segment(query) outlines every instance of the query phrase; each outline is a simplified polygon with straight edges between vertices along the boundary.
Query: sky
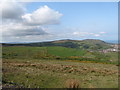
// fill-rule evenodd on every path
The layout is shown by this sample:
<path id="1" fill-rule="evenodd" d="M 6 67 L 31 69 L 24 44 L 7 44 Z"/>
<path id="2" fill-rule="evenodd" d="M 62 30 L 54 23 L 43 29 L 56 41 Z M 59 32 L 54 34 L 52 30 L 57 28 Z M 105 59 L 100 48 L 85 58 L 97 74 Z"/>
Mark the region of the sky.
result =
<path id="1" fill-rule="evenodd" d="M 98 39 L 106 41 L 107 40 L 117 40 L 118 38 L 118 3 L 116 2 L 2 2 L 4 3 L 0 3 L 0 8 L 2 8 L 1 11 L 2 13 L 0 17 L 2 17 L 2 24 L 0 24 L 0 29 L 2 32 L 2 37 L 1 42 L 37 42 L 48 41 L 66 39 L 78 40 L 89 39 Z"/>

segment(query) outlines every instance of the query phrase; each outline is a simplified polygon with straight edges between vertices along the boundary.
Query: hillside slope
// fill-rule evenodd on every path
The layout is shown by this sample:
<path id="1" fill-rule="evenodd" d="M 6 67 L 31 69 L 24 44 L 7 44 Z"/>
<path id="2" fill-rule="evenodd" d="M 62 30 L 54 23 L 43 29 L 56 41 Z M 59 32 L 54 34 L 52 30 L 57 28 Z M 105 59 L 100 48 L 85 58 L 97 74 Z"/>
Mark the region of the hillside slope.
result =
<path id="1" fill-rule="evenodd" d="M 109 44 L 101 40 L 90 39 L 82 40 L 71 40 L 67 39 L 65 40 L 59 40 L 55 41 L 43 42 L 29 43 L 18 43 L 20 44 L 14 43 L 16 44 L 4 43 L 1 45 L 6 46 L 31 46 L 36 47 L 51 46 L 60 46 L 70 48 L 77 48 L 78 50 L 78 48 L 82 49 L 95 50 L 102 49 L 106 49 L 111 48 L 111 44 Z"/>

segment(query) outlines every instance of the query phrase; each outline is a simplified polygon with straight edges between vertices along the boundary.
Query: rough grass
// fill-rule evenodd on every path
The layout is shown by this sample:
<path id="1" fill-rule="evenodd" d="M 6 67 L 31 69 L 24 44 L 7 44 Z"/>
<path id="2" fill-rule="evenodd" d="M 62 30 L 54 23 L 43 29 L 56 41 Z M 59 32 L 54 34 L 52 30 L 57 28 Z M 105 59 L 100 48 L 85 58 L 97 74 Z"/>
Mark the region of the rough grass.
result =
<path id="1" fill-rule="evenodd" d="M 110 64 L 103 64 L 89 63 L 75 62 L 69 61 L 51 60 L 47 60 L 29 59 L 3 59 L 3 87 L 11 86 L 12 87 L 17 87 L 36 88 L 59 88 L 74 87 L 87 88 L 117 88 L 118 86 L 118 66 Z M 67 86 L 66 84 L 67 82 Z M 72 82 L 74 83 L 71 83 Z"/>

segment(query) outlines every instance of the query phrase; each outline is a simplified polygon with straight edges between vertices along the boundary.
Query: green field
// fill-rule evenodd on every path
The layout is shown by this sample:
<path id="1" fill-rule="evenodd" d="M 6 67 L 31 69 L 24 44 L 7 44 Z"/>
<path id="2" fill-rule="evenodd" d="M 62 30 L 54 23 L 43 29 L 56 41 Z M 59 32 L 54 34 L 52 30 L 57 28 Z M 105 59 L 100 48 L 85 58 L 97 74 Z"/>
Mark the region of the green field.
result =
<path id="1" fill-rule="evenodd" d="M 37 54 L 42 55 L 44 54 L 44 56 L 47 55 L 51 55 L 64 57 L 73 56 L 81 56 L 85 54 L 85 51 L 81 50 L 74 49 L 72 48 L 59 47 L 55 46 L 57 47 L 3 47 L 3 57 L 4 59 L 4 55 L 7 56 L 5 54 L 11 55 L 11 57 L 12 59 L 12 54 L 13 55 L 17 55 L 15 56 L 13 56 L 14 58 L 15 57 L 22 58 L 23 56 L 23 58 L 28 55 L 28 56 L 32 56 L 30 57 L 37 55 Z M 9 56 L 8 58 L 10 58 Z"/>
<path id="2" fill-rule="evenodd" d="M 118 58 L 117 54 L 118 56 L 117 52 L 112 52 L 108 53 L 104 54 L 106 53 L 102 53 L 95 51 L 97 52 L 90 52 L 86 50 L 81 49 L 69 48 L 57 46 L 56 47 L 52 46 L 46 47 L 28 47 L 22 46 L 24 47 L 20 46 L 15 46 L 13 47 L 4 47 L 2 48 L 2 52 L 3 56 L 2 57 L 6 59 L 27 59 L 25 58 L 29 59 L 27 58 L 32 59 L 49 59 L 64 60 L 72 60 L 87 61 L 107 63 L 112 63 L 117 64 L 118 62 Z"/>
<path id="3" fill-rule="evenodd" d="M 90 52 L 86 50 L 80 49 L 69 48 L 56 46 L 44 47 L 34 47 L 18 46 L 14 46 L 12 47 L 4 47 L 2 48 L 3 60 L 3 87 L 7 87 L 30 88 L 69 88 L 73 86 L 81 88 L 118 88 L 118 67 L 117 63 L 118 57 L 116 52 L 110 52 L 105 54 L 95 51 L 97 52 Z"/>

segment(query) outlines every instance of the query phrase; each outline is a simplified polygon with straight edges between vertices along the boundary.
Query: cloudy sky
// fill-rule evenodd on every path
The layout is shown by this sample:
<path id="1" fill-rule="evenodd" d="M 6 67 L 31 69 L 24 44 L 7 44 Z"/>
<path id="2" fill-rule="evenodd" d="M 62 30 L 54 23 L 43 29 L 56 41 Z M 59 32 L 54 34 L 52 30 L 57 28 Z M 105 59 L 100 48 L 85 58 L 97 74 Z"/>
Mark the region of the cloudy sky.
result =
<path id="1" fill-rule="evenodd" d="M 79 40 L 86 39 L 91 39 L 112 40 L 117 40 L 118 34 L 118 23 L 117 25 L 118 18 L 118 7 L 117 2 L 25 2 L 1 2 L 0 4 L 0 8 L 1 8 L 0 12 L 2 12 L 0 22 L 2 19 L 2 24 L 0 24 L 0 29 L 2 32 L 2 37 L 1 42 L 37 42 L 54 40 L 67 39 Z"/>

